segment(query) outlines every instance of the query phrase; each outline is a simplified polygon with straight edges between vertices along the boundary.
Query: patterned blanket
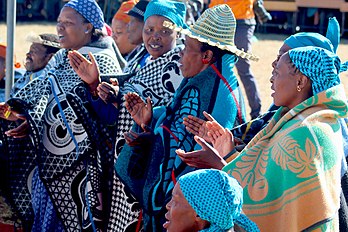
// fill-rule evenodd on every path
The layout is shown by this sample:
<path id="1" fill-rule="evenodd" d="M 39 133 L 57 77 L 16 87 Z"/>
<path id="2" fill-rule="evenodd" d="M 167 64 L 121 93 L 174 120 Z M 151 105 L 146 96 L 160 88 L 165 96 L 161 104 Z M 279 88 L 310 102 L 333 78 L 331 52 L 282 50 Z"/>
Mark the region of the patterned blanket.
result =
<path id="1" fill-rule="evenodd" d="M 15 95 L 15 99 L 8 102 L 13 107 L 22 108 L 30 125 L 30 138 L 18 143 L 18 139 L 8 138 L 2 133 L 10 127 L 14 127 L 13 123 L 1 122 L 2 129 L 1 134 L 5 144 L 7 154 L 11 157 L 9 174 L 11 185 L 10 185 L 15 205 L 20 214 L 25 218 L 28 212 L 32 212 L 31 197 L 35 198 L 35 194 L 40 194 L 39 189 L 31 189 L 31 180 L 35 167 L 38 167 L 39 175 L 51 200 L 66 231 L 74 231 L 78 230 L 87 231 L 105 229 L 111 198 L 110 191 L 111 187 L 107 180 L 111 178 L 113 160 L 112 137 L 107 127 L 98 118 L 90 103 L 90 95 L 82 81 L 70 67 L 67 56 L 67 50 L 62 49 L 53 58 L 54 65 L 49 65 L 48 75 L 34 79 Z M 104 38 L 80 49 L 79 52 L 85 55 L 90 51 L 94 54 L 99 65 L 101 73 L 109 75 L 115 75 L 121 71 L 112 48 L 112 41 L 108 38 Z M 51 228 L 42 221 L 38 228 Z M 43 214 L 47 209 L 41 208 Z M 111 107 L 106 104 L 104 108 Z"/>
<path id="2" fill-rule="evenodd" d="M 240 154 L 223 169 L 235 177 L 244 189 L 244 201 L 243 210 L 246 215 L 257 224 L 262 231 L 303 231 L 307 230 L 338 231 L 338 210 L 340 206 L 340 196 L 341 162 L 343 154 L 342 133 L 337 119 L 347 117 L 348 106 L 343 87 L 339 85 L 306 100 L 292 109 L 280 108 L 265 128 L 261 130 Z"/>
<path id="3" fill-rule="evenodd" d="M 116 171 L 121 179 L 125 184 L 128 190 L 134 195 L 141 205 L 143 212 L 143 220 L 146 231 L 162 231 L 164 222 L 165 206 L 171 197 L 171 193 L 177 178 L 184 174 L 193 170 L 193 168 L 187 166 L 175 153 L 176 149 L 182 149 L 186 151 L 191 151 L 198 148 L 192 134 L 187 132 L 183 123 L 183 118 L 192 115 L 203 118 L 203 111 L 208 112 L 224 126 L 231 128 L 235 125 L 238 120 L 238 106 L 241 102 L 241 94 L 236 77 L 234 75 L 226 76 L 226 79 L 221 79 L 214 70 L 215 64 L 192 78 L 185 78 L 176 92 L 172 103 L 167 107 L 162 106 L 154 108 L 154 112 L 152 125 L 153 131 L 153 138 L 149 139 L 139 146 L 130 147 L 126 144 L 116 164 Z M 134 131 L 139 129 L 136 125 Z M 238 102 L 234 102 L 236 98 Z"/>

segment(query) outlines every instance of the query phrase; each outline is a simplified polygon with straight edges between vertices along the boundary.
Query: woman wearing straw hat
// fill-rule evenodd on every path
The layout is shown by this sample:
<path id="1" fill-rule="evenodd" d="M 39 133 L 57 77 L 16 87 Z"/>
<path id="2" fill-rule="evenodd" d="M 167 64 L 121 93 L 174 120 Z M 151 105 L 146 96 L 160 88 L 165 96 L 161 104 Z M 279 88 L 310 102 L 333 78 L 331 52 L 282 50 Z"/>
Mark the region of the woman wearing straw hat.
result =
<path id="1" fill-rule="evenodd" d="M 197 144 L 192 135 L 186 131 L 182 123 L 184 117 L 191 113 L 199 117 L 203 117 L 203 111 L 207 111 L 218 118 L 219 122 L 228 127 L 232 127 L 244 121 L 245 117 L 243 102 L 237 79 L 232 70 L 237 59 L 236 55 L 252 59 L 257 59 L 256 57 L 239 50 L 235 47 L 233 42 L 235 26 L 235 18 L 230 8 L 226 5 L 219 5 L 204 12 L 194 25 L 188 29 L 178 28 L 169 22 L 165 22 L 165 26 L 178 31 L 186 35 L 185 48 L 180 55 L 180 68 L 185 78 L 176 92 L 172 103 L 167 107 L 157 107 L 152 109 L 152 103 L 149 97 L 146 104 L 136 93 L 130 93 L 125 96 L 127 109 L 137 124 L 129 133 L 124 133 L 127 143 L 121 153 L 116 164 L 116 171 L 123 182 L 140 203 L 143 210 L 143 219 L 146 231 L 162 231 L 162 224 L 164 223 L 165 205 L 170 199 L 172 190 L 176 181 L 180 176 L 193 170 L 180 160 L 174 151 L 179 148 L 185 148 L 189 150 L 195 150 Z"/>

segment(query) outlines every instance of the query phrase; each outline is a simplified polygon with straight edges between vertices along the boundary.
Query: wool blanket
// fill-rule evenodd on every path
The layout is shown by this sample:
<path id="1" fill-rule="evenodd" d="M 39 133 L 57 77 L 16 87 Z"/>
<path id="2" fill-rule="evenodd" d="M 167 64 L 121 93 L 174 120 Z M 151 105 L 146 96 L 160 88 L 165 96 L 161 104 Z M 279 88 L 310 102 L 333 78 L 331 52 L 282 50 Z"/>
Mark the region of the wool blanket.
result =
<path id="1" fill-rule="evenodd" d="M 111 180 L 113 162 L 112 137 L 106 125 L 99 119 L 90 102 L 90 95 L 83 82 L 72 69 L 68 61 L 67 50 L 61 49 L 53 58 L 54 65 L 48 65 L 49 70 L 47 75 L 34 79 L 16 94 L 14 98 L 7 103 L 11 106 L 21 110 L 25 114 L 30 126 L 30 138 L 18 143 L 16 139 L 4 136 L 4 131 L 14 127 L 14 123 L 1 122 L 2 130 L 2 138 L 6 146 L 6 153 L 11 157 L 9 179 L 12 193 L 16 208 L 20 214 L 25 216 L 27 212 L 32 211 L 31 202 L 36 203 L 30 199 L 43 193 L 38 189 L 32 189 L 31 183 L 35 168 L 38 167 L 39 179 L 34 181 L 42 181 L 61 223 L 66 231 L 80 231 L 105 230 L 111 199 L 110 191 L 111 187 L 107 180 Z M 109 75 L 114 75 L 122 71 L 117 61 L 110 38 L 103 38 L 82 48 L 78 51 L 86 56 L 91 51 L 96 59 L 102 74 Z M 40 225 L 35 225 L 39 228 L 50 230 L 52 225 L 45 225 L 44 221 L 39 221 Z M 46 209 L 41 208 L 39 213 L 45 214 Z M 104 108 L 108 110 L 109 106 L 105 104 Z"/>
<path id="2" fill-rule="evenodd" d="M 244 197 L 243 212 L 258 225 L 261 231 L 338 231 L 338 210 L 340 206 L 341 178 L 341 162 L 343 154 L 343 141 L 341 129 L 338 119 L 346 117 L 348 107 L 343 86 L 339 84 L 304 101 L 292 109 L 281 107 L 276 113 L 267 126 L 257 134 L 241 153 L 234 158 L 223 170 L 235 177 L 244 189 Z"/>
<path id="3" fill-rule="evenodd" d="M 199 148 L 193 137 L 193 134 L 187 132 L 183 123 L 183 119 L 189 115 L 193 115 L 197 117 L 204 118 L 203 111 L 208 112 L 224 126 L 231 128 L 238 123 L 238 106 L 241 102 L 242 97 L 236 77 L 233 73 L 225 78 L 221 79 L 216 72 L 213 65 L 192 78 L 185 78 L 178 89 L 175 93 L 172 103 L 167 107 L 163 106 L 154 108 L 153 113 L 153 120 L 151 124 L 153 131 L 153 138 L 145 141 L 143 144 L 133 147 L 126 145 L 122 151 L 116 164 L 116 171 L 128 190 L 132 193 L 140 204 L 143 211 L 143 218 L 145 231 L 162 231 L 164 222 L 165 206 L 167 202 L 171 199 L 171 192 L 178 178 L 194 169 L 186 165 L 176 154 L 176 149 L 182 149 L 186 151 L 192 151 Z M 235 60 L 232 56 L 231 64 L 234 65 Z M 135 126 L 134 130 L 139 130 L 139 127 Z"/>

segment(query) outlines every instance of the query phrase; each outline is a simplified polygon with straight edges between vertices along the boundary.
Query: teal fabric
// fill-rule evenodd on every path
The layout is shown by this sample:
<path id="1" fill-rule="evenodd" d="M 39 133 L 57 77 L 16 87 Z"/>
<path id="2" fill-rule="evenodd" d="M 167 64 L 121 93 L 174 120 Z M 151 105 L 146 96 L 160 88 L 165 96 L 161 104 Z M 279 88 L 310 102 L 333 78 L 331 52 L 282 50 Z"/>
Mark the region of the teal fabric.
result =
<path id="1" fill-rule="evenodd" d="M 97 29 L 102 29 L 104 26 L 104 16 L 102 11 L 98 4 L 97 4 L 95 0 L 70 0 L 69 2 L 64 5 L 64 7 L 68 7 L 72 8 L 82 15 L 85 18 Z"/>
<path id="2" fill-rule="evenodd" d="M 259 231 L 256 225 L 245 216 L 240 213 L 242 213 L 243 197 L 243 189 L 236 180 L 225 172 L 219 170 L 209 169 L 203 169 L 194 171 L 184 175 L 179 178 L 178 182 L 185 198 L 195 211 L 200 218 L 209 222 L 210 222 L 210 227 L 204 230 L 204 232 L 223 231 L 229 230 L 233 227 L 235 222 L 241 226 L 247 231 Z"/>
<path id="3" fill-rule="evenodd" d="M 295 48 L 308 46 L 312 46 L 324 48 L 332 52 L 336 53 L 340 39 L 340 27 L 335 17 L 329 19 L 328 27 L 327 30 L 326 37 L 318 33 L 308 32 L 301 32 L 290 36 L 283 42 L 286 44 L 291 48 Z"/>
<path id="4" fill-rule="evenodd" d="M 144 17 L 144 21 L 146 21 L 148 17 L 152 16 L 153 15 L 157 15 L 165 17 L 169 19 L 173 23 L 178 26 L 184 28 L 186 27 L 185 20 L 186 12 L 186 8 L 185 3 L 168 0 L 154 0 L 150 1 L 146 8 L 145 14 Z"/>
<path id="5" fill-rule="evenodd" d="M 309 47 L 296 48 L 289 51 L 289 55 L 291 60 L 300 72 L 309 78 L 312 82 L 312 86 L 313 94 L 317 94 L 334 86 L 340 84 L 339 73 L 341 69 L 341 63 L 339 57 L 334 53 L 322 48 L 309 46 Z"/>

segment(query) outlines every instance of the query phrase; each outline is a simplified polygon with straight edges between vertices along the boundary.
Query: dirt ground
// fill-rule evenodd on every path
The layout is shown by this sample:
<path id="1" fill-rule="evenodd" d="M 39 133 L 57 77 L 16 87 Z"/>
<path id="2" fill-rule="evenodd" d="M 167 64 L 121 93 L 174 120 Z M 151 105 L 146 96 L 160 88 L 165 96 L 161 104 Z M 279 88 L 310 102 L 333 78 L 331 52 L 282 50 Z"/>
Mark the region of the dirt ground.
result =
<path id="1" fill-rule="evenodd" d="M 252 69 L 258 83 L 262 101 L 262 112 L 266 111 L 271 102 L 272 102 L 269 78 L 272 70 L 271 64 L 277 55 L 278 51 L 284 40 L 288 35 L 278 34 L 256 34 L 255 35 L 255 40 L 253 46 L 253 53 L 261 58 L 259 62 L 252 62 Z M 55 33 L 55 25 L 51 23 L 44 23 L 26 24 L 22 23 L 18 24 L 15 33 L 15 52 L 17 60 L 22 63 L 25 59 L 25 54 L 29 48 L 30 44 L 25 41 L 27 36 L 31 31 L 37 34 L 44 33 Z M 338 54 L 343 62 L 348 60 L 348 40 L 343 39 L 338 49 Z M 6 24 L 2 23 L 0 26 L 0 42 L 6 42 L 7 38 Z M 2 199 L 0 199 L 0 219 L 4 216 L 8 216 L 9 211 L 3 207 Z M 346 91 L 348 91 L 348 72 L 341 74 L 341 79 L 346 87 Z M 247 113 L 249 114 L 250 111 L 247 105 Z"/>

